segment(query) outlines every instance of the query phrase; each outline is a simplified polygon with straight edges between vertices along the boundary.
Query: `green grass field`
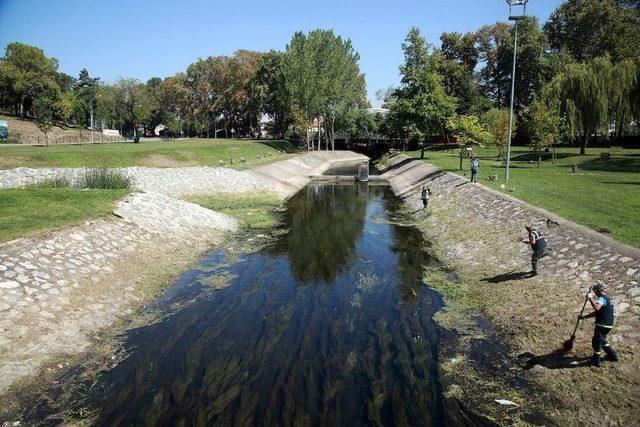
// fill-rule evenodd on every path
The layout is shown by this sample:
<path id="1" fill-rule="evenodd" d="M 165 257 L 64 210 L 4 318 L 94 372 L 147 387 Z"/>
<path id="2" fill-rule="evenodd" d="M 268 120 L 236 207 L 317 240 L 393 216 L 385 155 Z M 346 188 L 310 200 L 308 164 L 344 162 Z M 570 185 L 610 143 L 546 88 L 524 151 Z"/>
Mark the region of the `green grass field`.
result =
<path id="1" fill-rule="evenodd" d="M 78 225 L 89 219 L 109 217 L 115 207 L 116 201 L 128 194 L 131 190 L 92 190 L 23 188 L 0 190 L 0 242 L 70 226 Z"/>
<path id="2" fill-rule="evenodd" d="M 61 145 L 45 147 L 23 146 L 0 146 L 0 169 L 19 167 L 95 167 L 105 164 L 111 167 L 144 166 L 166 167 L 187 166 L 219 166 L 222 159 L 226 166 L 241 169 L 288 158 L 288 153 L 295 152 L 297 147 L 287 141 L 264 140 L 210 139 L 188 139 L 186 140 L 143 142 L 138 144 L 130 143 L 114 143 L 83 145 Z M 229 164 L 232 158 L 235 164 Z M 246 162 L 239 162 L 242 157 Z"/>
<path id="3" fill-rule="evenodd" d="M 275 210 L 282 202 L 274 195 L 267 193 L 246 193 L 244 194 L 233 194 L 225 195 L 221 194 L 212 196 L 195 196 L 188 198 L 188 201 L 198 204 L 206 208 L 214 210 L 231 216 L 241 221 L 244 227 L 251 229 L 263 229 L 276 227 L 279 222 L 279 216 Z"/>
<path id="4" fill-rule="evenodd" d="M 640 247 L 640 150 L 588 148 L 586 156 L 578 156 L 578 148 L 556 148 L 557 160 L 552 164 L 549 153 L 538 170 L 536 155 L 526 147 L 513 147 L 509 182 L 504 189 L 504 164 L 497 160 L 497 150 L 473 148 L 480 162 L 478 182 L 494 189 L 511 195 L 605 234 L 621 242 Z M 459 149 L 446 150 L 437 148 L 425 149 L 425 161 L 447 170 L 470 178 L 470 161 L 466 158 L 463 163 L 463 171 L 459 171 Z M 600 159 L 600 154 L 603 150 L 613 155 L 609 160 Z M 491 175 L 499 176 L 498 181 L 491 181 L 486 178 Z M 572 173 L 572 164 L 578 164 L 578 173 Z M 416 158 L 420 157 L 419 151 L 407 153 Z"/>

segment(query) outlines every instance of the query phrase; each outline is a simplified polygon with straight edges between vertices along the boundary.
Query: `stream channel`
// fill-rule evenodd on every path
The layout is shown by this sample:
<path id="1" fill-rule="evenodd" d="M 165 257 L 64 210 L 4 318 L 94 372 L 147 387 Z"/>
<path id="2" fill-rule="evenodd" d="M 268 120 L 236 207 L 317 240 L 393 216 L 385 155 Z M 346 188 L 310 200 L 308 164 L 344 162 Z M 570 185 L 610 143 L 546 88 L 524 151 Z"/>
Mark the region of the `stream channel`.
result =
<path id="1" fill-rule="evenodd" d="M 280 232 L 257 251 L 232 255 L 220 248 L 211 252 L 192 269 L 181 276 L 155 306 L 175 308 L 160 321 L 128 332 L 123 341 L 129 356 L 99 377 L 99 387 L 92 387 L 87 400 L 97 413 L 96 425 L 449 425 L 449 421 L 438 375 L 438 345 L 443 333 L 432 317 L 443 305 L 440 295 L 422 283 L 423 267 L 432 261 L 425 252 L 421 233 L 415 228 L 397 225 L 401 204 L 388 187 L 360 183 L 356 185 L 310 185 L 289 200 L 283 213 Z"/>

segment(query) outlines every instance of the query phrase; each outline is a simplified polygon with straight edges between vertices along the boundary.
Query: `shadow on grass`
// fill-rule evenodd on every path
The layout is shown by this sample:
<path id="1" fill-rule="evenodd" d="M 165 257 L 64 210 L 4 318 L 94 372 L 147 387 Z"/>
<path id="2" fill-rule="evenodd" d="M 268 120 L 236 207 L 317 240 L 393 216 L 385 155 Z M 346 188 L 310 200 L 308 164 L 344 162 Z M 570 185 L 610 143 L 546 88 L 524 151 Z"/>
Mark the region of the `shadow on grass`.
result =
<path id="1" fill-rule="evenodd" d="M 286 153 L 296 153 L 302 150 L 302 146 L 298 141 L 290 140 L 282 140 L 262 139 L 258 139 L 253 141 L 277 150 L 283 151 Z"/>
<path id="2" fill-rule="evenodd" d="M 640 181 L 629 182 L 625 181 L 602 181 L 601 184 L 605 184 L 624 185 L 640 185 Z"/>
<path id="3" fill-rule="evenodd" d="M 508 273 L 502 274 L 496 276 L 482 279 L 482 281 L 495 284 L 510 281 L 521 280 L 532 277 L 530 272 L 512 272 Z"/>
<path id="4" fill-rule="evenodd" d="M 537 162 L 538 158 L 538 154 L 534 152 L 526 152 L 528 153 L 523 153 L 516 156 L 512 156 L 511 161 L 533 162 Z M 562 159 L 576 156 L 576 154 L 570 153 L 556 153 L 556 159 Z M 542 161 L 552 160 L 552 153 L 542 153 Z"/>
<path id="5" fill-rule="evenodd" d="M 544 355 L 536 355 L 530 352 L 525 352 L 518 355 L 518 364 L 524 369 L 529 370 L 538 365 L 548 369 L 563 369 L 585 367 L 590 365 L 590 357 L 580 357 L 567 355 L 567 351 L 561 348 Z"/>
<path id="6" fill-rule="evenodd" d="M 624 156 L 626 157 L 614 157 L 607 160 L 599 158 L 594 158 L 584 162 L 579 165 L 580 169 L 588 171 L 614 172 L 629 173 L 640 173 L 640 158 Z"/>

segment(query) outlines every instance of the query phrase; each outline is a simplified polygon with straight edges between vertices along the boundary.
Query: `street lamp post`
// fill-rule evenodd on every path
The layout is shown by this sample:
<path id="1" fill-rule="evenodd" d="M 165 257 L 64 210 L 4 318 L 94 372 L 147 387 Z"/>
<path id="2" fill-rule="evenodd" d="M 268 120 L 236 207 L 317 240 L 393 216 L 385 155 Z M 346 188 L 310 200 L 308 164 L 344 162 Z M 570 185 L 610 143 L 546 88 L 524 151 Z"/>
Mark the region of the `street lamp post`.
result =
<path id="1" fill-rule="evenodd" d="M 507 145 L 505 181 L 509 180 L 510 157 L 511 153 L 511 146 L 513 127 L 513 113 L 514 103 L 515 81 L 517 51 L 518 29 L 518 22 L 526 18 L 526 6 L 529 0 L 506 0 L 509 6 L 509 20 L 515 21 L 513 63 L 512 73 L 511 92 L 510 108 L 509 127 Z M 521 13 L 514 13 L 514 11 L 519 12 Z"/>

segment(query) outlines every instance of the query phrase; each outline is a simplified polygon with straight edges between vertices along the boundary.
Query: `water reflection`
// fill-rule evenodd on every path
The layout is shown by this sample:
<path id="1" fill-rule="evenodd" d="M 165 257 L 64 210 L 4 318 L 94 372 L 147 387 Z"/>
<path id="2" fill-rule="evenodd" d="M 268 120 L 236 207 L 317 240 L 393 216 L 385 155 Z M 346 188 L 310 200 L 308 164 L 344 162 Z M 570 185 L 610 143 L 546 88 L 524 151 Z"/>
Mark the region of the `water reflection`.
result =
<path id="1" fill-rule="evenodd" d="M 351 186 L 312 186 L 291 200 L 287 221 L 290 232 L 269 248 L 250 255 L 226 268 L 233 281 L 229 287 L 203 296 L 164 321 L 129 333 L 126 341 L 133 355 L 101 378 L 107 392 L 92 398 L 92 404 L 101 409 L 98 425 L 305 425 L 440 424 L 443 418 L 441 397 L 436 374 L 435 353 L 438 332 L 430 317 L 441 305 L 435 294 L 420 285 L 421 267 L 425 261 L 419 235 L 414 229 L 393 226 L 384 221 L 395 202 L 386 189 Z M 190 271 L 177 282 L 169 299 L 179 299 L 181 288 L 193 289 L 196 273 Z M 202 263 L 218 265 L 221 255 L 217 251 Z"/>
<path id="2" fill-rule="evenodd" d="M 355 245 L 363 230 L 364 226 L 368 192 L 362 185 L 355 187 L 351 185 L 322 185 L 306 187 L 289 201 L 285 221 L 289 226 L 289 233 L 277 242 L 268 252 L 275 254 L 287 254 L 292 273 L 301 284 L 307 284 L 311 282 L 332 282 L 342 269 L 353 267 Z"/>

